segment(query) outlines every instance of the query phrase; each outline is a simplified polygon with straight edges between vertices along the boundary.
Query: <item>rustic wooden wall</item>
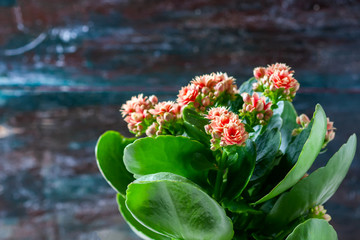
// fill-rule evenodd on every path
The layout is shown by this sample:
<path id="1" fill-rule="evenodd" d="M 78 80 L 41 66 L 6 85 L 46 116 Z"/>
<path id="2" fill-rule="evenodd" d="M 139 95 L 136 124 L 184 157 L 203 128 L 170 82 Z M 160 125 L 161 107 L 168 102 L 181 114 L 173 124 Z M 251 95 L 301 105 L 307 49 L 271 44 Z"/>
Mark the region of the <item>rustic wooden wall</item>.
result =
<path id="1" fill-rule="evenodd" d="M 296 70 L 295 76 L 301 84 L 301 90 L 294 102 L 299 112 L 311 114 L 316 103 L 321 104 L 337 128 L 336 140 L 329 145 L 328 152 L 322 155 L 316 165 L 321 166 L 354 131 L 359 135 L 360 109 L 360 0 L 313 0 L 305 1 L 283 0 L 238 1 L 202 0 L 180 1 L 158 0 L 101 0 L 97 1 L 79 0 L 0 0 L 0 217 L 0 239 L 97 239 L 95 232 L 122 234 L 124 239 L 136 239 L 128 230 L 117 211 L 113 192 L 99 174 L 95 162 L 93 150 L 97 137 L 106 130 L 115 129 L 128 134 L 117 108 L 126 100 L 136 93 L 157 94 L 162 99 L 174 99 L 179 88 L 187 83 L 194 75 L 218 71 L 226 71 L 240 83 L 250 77 L 254 67 L 275 62 L 286 62 Z M 347 178 L 337 193 L 326 206 L 333 217 L 332 223 L 339 233 L 339 239 L 356 240 L 360 234 L 360 162 L 358 153 Z"/>

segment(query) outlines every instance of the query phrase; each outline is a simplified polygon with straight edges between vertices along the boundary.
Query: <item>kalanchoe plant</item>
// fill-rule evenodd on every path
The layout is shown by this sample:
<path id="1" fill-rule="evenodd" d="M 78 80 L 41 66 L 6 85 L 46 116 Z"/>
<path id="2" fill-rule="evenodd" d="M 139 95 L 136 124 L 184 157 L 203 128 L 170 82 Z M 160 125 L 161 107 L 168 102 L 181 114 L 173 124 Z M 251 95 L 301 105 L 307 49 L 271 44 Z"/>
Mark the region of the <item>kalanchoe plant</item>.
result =
<path id="1" fill-rule="evenodd" d="M 299 88 L 299 84 L 293 77 L 294 71 L 284 64 L 277 63 L 264 68 L 255 68 L 254 77 L 245 82 L 237 89 L 234 78 L 222 73 L 214 73 L 197 77 L 179 91 L 177 102 L 159 102 L 155 96 L 145 97 L 141 94 L 126 102 L 120 109 L 130 129 L 138 138 L 126 138 L 116 131 L 108 131 L 99 138 L 96 149 L 96 156 L 99 168 L 104 177 L 116 191 L 119 210 L 131 228 L 143 239 L 168 240 L 174 239 L 191 240 L 229 240 L 233 239 L 250 240 L 283 239 L 330 240 L 337 239 L 337 234 L 329 223 L 331 219 L 323 205 L 335 192 L 344 178 L 354 157 L 356 146 L 356 136 L 352 135 L 347 142 L 333 156 L 325 166 L 311 173 L 307 173 L 320 152 L 335 136 L 333 124 L 326 116 L 321 106 L 317 105 L 311 119 L 303 114 L 298 116 L 291 102 Z"/>

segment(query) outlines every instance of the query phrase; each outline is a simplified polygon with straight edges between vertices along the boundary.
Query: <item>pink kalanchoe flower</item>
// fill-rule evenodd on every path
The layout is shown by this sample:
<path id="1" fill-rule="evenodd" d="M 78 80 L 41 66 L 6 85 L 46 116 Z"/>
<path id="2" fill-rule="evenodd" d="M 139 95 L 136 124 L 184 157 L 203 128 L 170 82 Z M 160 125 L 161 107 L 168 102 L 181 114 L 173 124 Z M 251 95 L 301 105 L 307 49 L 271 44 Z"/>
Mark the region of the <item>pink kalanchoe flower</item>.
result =
<path id="1" fill-rule="evenodd" d="M 233 98 L 235 93 L 237 92 L 237 87 L 235 84 L 235 80 L 233 77 L 229 77 L 226 73 L 217 72 L 219 73 L 215 73 L 207 74 L 195 77 L 188 86 L 182 88 L 179 93 L 177 101 L 182 107 L 187 105 L 193 103 L 194 108 L 198 111 L 205 112 L 207 108 L 212 106 L 220 99 L 224 100 Z"/>
<path id="2" fill-rule="evenodd" d="M 333 121 L 332 123 L 328 117 L 327 119 L 327 131 L 325 137 L 325 144 L 326 142 L 325 147 L 326 145 L 326 144 L 334 139 L 335 135 L 334 129 L 335 130 L 337 129 L 333 127 Z"/>
<path id="3" fill-rule="evenodd" d="M 266 73 L 266 68 L 262 67 L 258 67 L 253 70 L 253 74 L 256 79 L 259 79 L 264 77 Z"/>
<path id="4" fill-rule="evenodd" d="M 217 107 L 215 108 L 211 108 L 208 112 L 207 116 L 205 117 L 208 119 L 213 120 L 217 117 L 227 114 L 228 114 L 229 111 L 228 110 L 226 107 Z"/>
<path id="5" fill-rule="evenodd" d="M 122 106 L 120 110 L 124 119 L 128 124 L 128 129 L 132 132 L 137 136 L 139 136 L 144 133 L 145 133 L 147 126 L 146 120 L 150 120 L 152 117 L 148 110 L 152 109 L 157 100 L 156 96 L 151 96 L 148 100 L 148 97 L 144 97 L 142 93 L 137 96 L 134 96 L 124 104 Z"/>
<path id="6" fill-rule="evenodd" d="M 144 110 L 152 108 L 153 104 L 153 103 L 148 100 L 148 97 L 143 97 L 143 94 L 139 94 L 138 96 L 134 96 L 124 104 L 122 106 L 120 110 L 122 114 L 123 117 L 133 112 L 143 113 Z M 150 98 L 154 98 L 155 97 L 157 99 L 155 96 L 151 96 Z"/>
<path id="7" fill-rule="evenodd" d="M 211 75 L 206 74 L 201 76 L 196 76 L 191 82 L 191 84 L 195 86 L 199 89 L 201 89 L 205 88 L 212 89 L 217 83 L 216 79 Z"/>
<path id="8" fill-rule="evenodd" d="M 298 81 L 294 78 L 293 79 L 293 74 L 288 71 L 284 70 L 277 70 L 269 77 L 270 89 L 273 87 L 276 89 L 278 89 L 282 88 L 286 90 L 292 91 L 296 91 L 299 89 L 299 85 Z"/>
<path id="9" fill-rule="evenodd" d="M 290 67 L 283 63 L 274 63 L 276 64 L 267 65 L 269 66 L 265 69 L 266 75 L 270 77 L 275 71 L 286 71 L 292 74 L 295 72 L 290 68 Z"/>
<path id="10" fill-rule="evenodd" d="M 182 87 L 180 91 L 179 92 L 177 102 L 182 106 L 184 106 L 192 102 L 195 102 L 196 99 L 199 94 L 199 90 L 193 85 L 187 85 L 189 86 Z"/>
<path id="11" fill-rule="evenodd" d="M 258 93 L 254 92 L 252 96 L 251 97 L 248 93 L 244 93 L 241 95 L 243 98 L 244 103 L 241 111 L 240 109 L 240 116 L 245 119 L 250 126 L 253 127 L 258 124 L 265 125 L 270 118 L 272 117 L 273 113 L 272 109 L 271 108 L 272 103 L 270 102 L 266 103 L 266 98 L 262 96 L 261 98 Z"/>
<path id="12" fill-rule="evenodd" d="M 150 109 L 149 112 L 154 115 L 163 115 L 166 113 L 168 113 L 177 114 L 179 110 L 178 109 L 178 104 L 177 104 L 172 101 L 166 101 L 164 102 L 160 102 L 154 106 L 154 109 Z"/>
<path id="13" fill-rule="evenodd" d="M 248 138 L 248 134 L 245 130 L 244 124 L 243 123 L 239 123 L 237 124 L 233 122 L 230 122 L 224 129 L 223 134 L 221 138 L 220 145 L 223 146 L 232 145 L 236 145 L 241 146 L 245 144 L 245 142 Z"/>
<path id="14" fill-rule="evenodd" d="M 244 125 L 236 114 L 227 110 L 227 109 L 223 107 L 211 108 L 206 118 L 211 120 L 209 124 L 205 126 L 206 132 L 212 136 L 211 143 L 211 149 L 214 150 L 218 149 L 220 147 L 231 145 L 239 145 L 239 146 L 243 145 L 247 138 L 248 138 L 248 134 L 245 130 Z"/>
<path id="15" fill-rule="evenodd" d="M 277 102 L 282 100 L 291 101 L 295 96 L 300 86 L 297 80 L 293 77 L 294 71 L 290 67 L 285 64 L 281 63 L 277 63 L 270 65 L 266 68 L 260 67 L 254 69 L 254 75 L 257 81 L 258 82 L 253 83 L 253 90 L 262 92 L 267 98 L 268 96 L 275 105 Z"/>

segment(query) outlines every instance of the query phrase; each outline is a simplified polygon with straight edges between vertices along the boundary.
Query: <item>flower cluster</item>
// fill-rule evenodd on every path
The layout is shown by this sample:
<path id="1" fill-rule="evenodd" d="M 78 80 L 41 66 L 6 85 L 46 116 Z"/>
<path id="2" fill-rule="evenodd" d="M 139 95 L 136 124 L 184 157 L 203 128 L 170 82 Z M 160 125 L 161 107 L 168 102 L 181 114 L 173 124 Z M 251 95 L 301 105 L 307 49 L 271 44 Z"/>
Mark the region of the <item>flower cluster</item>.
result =
<path id="1" fill-rule="evenodd" d="M 245 131 L 245 127 L 239 118 L 239 116 L 224 107 L 218 107 L 216 108 L 211 108 L 208 112 L 206 117 L 210 120 L 209 124 L 205 126 L 205 131 L 212 136 L 211 143 L 211 150 L 215 150 L 219 148 L 231 145 L 235 145 L 242 146 L 249 137 L 248 133 Z"/>
<path id="2" fill-rule="evenodd" d="M 207 75 L 198 76 L 193 79 L 190 84 L 186 86 L 181 88 L 179 92 L 177 101 L 181 106 L 185 106 L 189 104 L 193 104 L 196 109 L 203 112 L 209 107 L 213 106 L 219 102 L 225 102 L 233 98 L 234 94 L 237 93 L 237 87 L 235 84 L 235 79 L 232 77 L 228 77 L 227 73 L 212 73 Z"/>
<path id="3" fill-rule="evenodd" d="M 259 67 L 255 68 L 253 72 L 254 76 L 257 81 L 253 86 L 253 90 L 263 92 L 265 96 L 269 97 L 274 104 L 282 100 L 291 101 L 295 97 L 296 93 L 299 88 L 299 84 L 297 80 L 293 77 L 294 71 L 290 67 L 285 64 L 281 63 L 276 63 L 265 67 Z"/>
<path id="4" fill-rule="evenodd" d="M 293 130 L 292 135 L 295 136 L 299 134 L 309 125 L 310 121 L 309 117 L 305 114 L 302 114 L 296 118 L 296 121 L 299 126 L 300 124 L 300 127 Z M 325 148 L 329 142 L 333 140 L 335 137 L 335 132 L 336 128 L 334 128 L 333 123 L 328 117 L 327 120 L 327 129 L 324 142 L 322 148 Z"/>
<path id="5" fill-rule="evenodd" d="M 149 111 L 153 116 L 156 120 L 146 131 L 146 135 L 149 136 L 160 135 L 170 133 L 176 135 L 177 131 L 181 129 L 182 128 L 178 126 L 179 124 L 179 120 L 181 120 L 181 107 L 177 104 L 171 101 L 167 101 L 163 102 L 160 102 L 154 106 L 154 109 L 150 109 Z"/>
<path id="6" fill-rule="evenodd" d="M 165 134 L 174 134 L 181 131 L 181 127 L 179 127 L 179 121 L 181 121 L 181 107 L 177 104 L 173 102 L 169 101 L 165 102 L 158 102 L 157 97 L 153 95 L 148 98 L 143 96 L 143 94 L 139 94 L 136 98 L 136 95 L 124 104 L 123 104 L 120 110 L 124 118 L 124 119 L 128 124 L 129 131 L 133 133 L 138 137 L 144 134 L 144 132 L 147 136 L 151 136 Z"/>
<path id="7" fill-rule="evenodd" d="M 323 205 L 319 205 L 310 209 L 309 216 L 309 217 L 314 218 L 324 219 L 325 220 L 329 222 L 331 220 L 331 216 L 328 214 L 326 214 L 327 210 L 325 209 Z"/>
<path id="8" fill-rule="evenodd" d="M 134 96 L 124 104 L 122 106 L 120 110 L 125 121 L 127 122 L 129 130 L 137 136 L 139 136 L 145 133 L 146 129 L 153 121 L 153 117 L 149 111 L 151 109 L 158 103 L 158 99 L 154 95 L 149 98 L 142 95 L 144 94 L 139 94 L 138 96 Z"/>
<path id="9" fill-rule="evenodd" d="M 273 114 L 273 112 L 271 108 L 272 103 L 270 102 L 266 103 L 266 98 L 262 96 L 263 97 L 259 97 L 259 94 L 255 92 L 251 97 L 248 93 L 244 93 L 240 96 L 242 96 L 244 102 L 243 107 L 240 111 L 240 117 L 242 117 L 246 122 L 248 124 L 252 127 L 259 124 L 264 125 L 269 121 Z"/>

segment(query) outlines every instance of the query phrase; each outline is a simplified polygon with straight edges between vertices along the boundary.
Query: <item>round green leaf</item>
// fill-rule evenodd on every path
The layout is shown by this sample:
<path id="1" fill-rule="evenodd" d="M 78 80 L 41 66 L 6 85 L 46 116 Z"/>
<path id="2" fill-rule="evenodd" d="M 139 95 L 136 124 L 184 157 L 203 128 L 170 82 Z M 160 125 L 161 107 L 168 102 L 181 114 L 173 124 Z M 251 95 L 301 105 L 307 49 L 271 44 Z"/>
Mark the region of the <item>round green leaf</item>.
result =
<path id="1" fill-rule="evenodd" d="M 245 92 L 250 94 L 251 95 L 252 95 L 254 91 L 253 90 L 253 83 L 255 83 L 258 81 L 253 77 L 243 83 L 242 84 L 239 89 L 239 94 L 241 94 Z"/>
<path id="2" fill-rule="evenodd" d="M 309 169 L 319 153 L 322 147 L 324 140 L 326 131 L 327 123 L 326 116 L 324 111 L 319 104 L 316 107 L 313 119 L 312 120 L 312 125 L 310 134 L 302 148 L 301 152 L 294 152 L 294 154 L 288 154 L 292 156 L 296 156 L 296 159 L 290 160 L 296 162 L 295 164 L 287 174 L 283 180 L 279 183 L 266 195 L 254 204 L 258 204 L 268 200 L 278 195 L 287 190 L 299 181 Z"/>
<path id="3" fill-rule="evenodd" d="M 227 217 L 224 210 L 219 204 L 196 185 L 183 177 L 169 173 L 156 173 L 158 174 L 147 175 L 140 178 L 129 185 L 127 192 L 126 205 L 129 210 L 137 220 L 150 229 L 154 231 L 174 239 L 191 240 L 232 240 L 233 232 L 231 220 Z"/>
<path id="4" fill-rule="evenodd" d="M 298 225 L 294 230 L 286 239 L 287 240 L 338 240 L 336 232 L 332 226 L 326 221 L 321 219 L 314 219 L 314 218 L 306 221 Z"/>
<path id="5" fill-rule="evenodd" d="M 100 171 L 111 187 L 124 196 L 127 188 L 127 185 L 134 180 L 132 174 L 127 171 L 123 161 L 124 148 L 136 139 L 128 139 L 124 137 L 119 133 L 115 131 L 108 131 L 101 135 L 98 140 L 95 151 L 98 167 Z"/>
<path id="6" fill-rule="evenodd" d="M 140 237 L 143 239 L 148 240 L 169 240 L 171 239 L 167 237 L 154 232 L 149 229 L 137 221 L 132 215 L 127 208 L 125 204 L 125 198 L 119 194 L 117 194 L 117 201 L 119 209 L 120 212 L 128 224 L 129 226 L 133 231 L 135 233 Z"/>
<path id="7" fill-rule="evenodd" d="M 356 147 L 356 136 L 352 134 L 347 143 L 342 146 L 338 152 L 334 154 L 325 167 L 320 168 L 304 179 L 300 181 L 287 193 L 282 195 L 277 201 L 267 217 L 266 221 L 269 228 L 273 229 L 277 227 L 279 229 L 303 214 L 309 210 L 310 208 L 324 203 L 334 194 L 345 177 L 348 170 L 355 155 Z"/>
<path id="8" fill-rule="evenodd" d="M 251 178 L 251 181 L 254 181 L 262 177 L 271 171 L 272 168 L 274 167 L 277 153 L 280 146 L 281 140 L 280 132 L 276 128 L 271 130 L 267 130 L 262 134 L 255 140 L 256 148 L 256 164 L 254 172 Z"/>
<path id="9" fill-rule="evenodd" d="M 282 120 L 281 129 L 280 127 L 281 137 L 281 143 L 280 150 L 284 153 L 292 138 L 292 131 L 299 126 L 297 124 L 296 122 L 297 114 L 295 109 L 291 102 L 286 101 L 282 101 L 278 103 L 279 108 L 275 109 L 274 111 L 274 115 L 278 113 L 280 114 Z"/>
<path id="10" fill-rule="evenodd" d="M 208 169 L 212 168 L 213 166 L 210 161 L 213 157 L 209 149 L 202 144 L 198 142 L 182 136 L 159 136 L 155 138 L 150 137 L 136 140 L 134 143 L 125 148 L 124 157 L 124 161 L 127 169 L 137 177 L 158 172 L 169 172 L 177 174 L 192 180 L 198 184 L 206 183 Z"/>
<path id="11" fill-rule="evenodd" d="M 245 146 L 236 146 L 237 159 L 231 163 L 228 167 L 227 179 L 227 183 L 224 191 L 223 196 L 231 200 L 236 198 L 240 196 L 244 189 L 247 185 L 253 173 L 255 167 L 256 157 L 256 148 L 254 142 L 248 139 Z"/>

